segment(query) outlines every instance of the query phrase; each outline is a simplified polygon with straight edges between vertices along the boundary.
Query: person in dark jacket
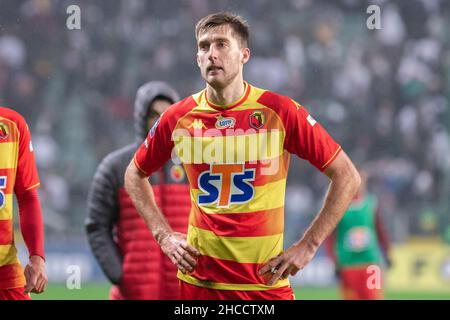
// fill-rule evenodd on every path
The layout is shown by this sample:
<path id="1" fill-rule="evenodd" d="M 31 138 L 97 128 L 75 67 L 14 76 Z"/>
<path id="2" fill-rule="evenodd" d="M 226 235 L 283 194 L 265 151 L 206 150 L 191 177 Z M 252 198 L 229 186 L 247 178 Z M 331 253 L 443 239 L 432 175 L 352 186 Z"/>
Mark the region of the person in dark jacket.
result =
<path id="1" fill-rule="evenodd" d="M 134 143 L 109 154 L 102 160 L 93 178 L 88 197 L 88 214 L 85 224 L 88 240 L 93 253 L 104 273 L 113 285 L 110 292 L 110 299 L 178 299 L 178 281 L 176 275 L 176 268 L 169 259 L 163 254 L 144 221 L 138 214 L 124 188 L 124 175 L 126 168 L 139 144 L 144 140 L 149 130 L 168 106 L 178 101 L 179 97 L 175 90 L 163 82 L 149 82 L 140 87 L 137 93 L 134 111 L 136 139 Z M 190 198 L 187 178 L 181 166 L 169 161 L 160 170 L 150 177 L 154 190 L 156 201 L 176 231 L 186 233 L 190 208 Z"/>

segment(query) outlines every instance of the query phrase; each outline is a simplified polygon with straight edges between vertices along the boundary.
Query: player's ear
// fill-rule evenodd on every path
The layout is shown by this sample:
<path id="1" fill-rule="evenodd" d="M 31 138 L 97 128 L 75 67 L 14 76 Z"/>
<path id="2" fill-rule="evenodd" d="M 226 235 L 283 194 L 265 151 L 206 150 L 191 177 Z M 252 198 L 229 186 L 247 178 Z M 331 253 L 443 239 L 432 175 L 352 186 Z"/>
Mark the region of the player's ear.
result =
<path id="1" fill-rule="evenodd" d="M 197 64 L 200 69 L 200 60 L 198 52 L 196 55 Z"/>
<path id="2" fill-rule="evenodd" d="M 248 48 L 244 48 L 245 49 L 242 49 L 241 53 L 242 57 L 241 61 L 243 65 L 244 64 L 247 63 L 250 58 L 251 52 L 250 54 L 250 49 Z"/>

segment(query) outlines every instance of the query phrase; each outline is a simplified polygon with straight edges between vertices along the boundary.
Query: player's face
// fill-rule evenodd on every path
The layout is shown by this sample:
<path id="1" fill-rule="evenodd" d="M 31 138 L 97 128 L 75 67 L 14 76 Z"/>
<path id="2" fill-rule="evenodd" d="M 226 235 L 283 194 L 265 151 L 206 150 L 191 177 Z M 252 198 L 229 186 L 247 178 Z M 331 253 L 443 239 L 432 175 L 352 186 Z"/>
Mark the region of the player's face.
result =
<path id="1" fill-rule="evenodd" d="M 153 126 L 156 121 L 159 117 L 171 104 L 168 100 L 162 99 L 157 99 L 152 102 L 152 104 L 149 109 L 151 109 L 150 110 L 147 116 L 147 130 L 150 130 Z"/>
<path id="2" fill-rule="evenodd" d="M 243 66 L 248 60 L 250 56 L 250 50 L 247 48 L 242 48 L 238 40 L 238 36 L 234 34 L 231 27 L 227 25 L 222 25 L 208 30 L 200 35 L 197 42 L 198 49 L 197 54 L 197 62 L 202 76 L 208 84 L 215 88 L 224 88 L 234 80 L 238 76 L 242 76 Z"/>

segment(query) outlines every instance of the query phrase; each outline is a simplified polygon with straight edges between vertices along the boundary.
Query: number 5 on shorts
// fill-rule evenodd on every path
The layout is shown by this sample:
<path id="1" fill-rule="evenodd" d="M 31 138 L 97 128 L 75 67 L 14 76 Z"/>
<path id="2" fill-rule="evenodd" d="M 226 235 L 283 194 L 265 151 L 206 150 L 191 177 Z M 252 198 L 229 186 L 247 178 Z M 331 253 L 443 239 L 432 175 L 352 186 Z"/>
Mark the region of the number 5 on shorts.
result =
<path id="1" fill-rule="evenodd" d="M 5 194 L 2 189 L 5 189 L 6 187 L 7 177 L 5 176 L 0 176 L 0 208 L 1 210 L 4 206 L 6 201 Z"/>

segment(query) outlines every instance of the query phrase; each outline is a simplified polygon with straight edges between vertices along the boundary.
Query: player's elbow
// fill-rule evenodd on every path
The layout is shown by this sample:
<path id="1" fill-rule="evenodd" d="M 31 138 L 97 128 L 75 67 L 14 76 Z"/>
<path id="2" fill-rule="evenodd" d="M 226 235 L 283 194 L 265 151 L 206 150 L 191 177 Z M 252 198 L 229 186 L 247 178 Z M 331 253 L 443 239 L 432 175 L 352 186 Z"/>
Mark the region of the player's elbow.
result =
<path id="1" fill-rule="evenodd" d="M 137 184 L 137 179 L 139 179 L 139 173 L 137 168 L 132 159 L 125 172 L 124 179 L 124 185 L 125 189 L 128 194 L 132 194 L 133 188 L 133 186 Z"/>
<path id="2" fill-rule="evenodd" d="M 347 183 L 349 186 L 351 190 L 350 192 L 355 196 L 359 190 L 362 182 L 361 177 L 359 173 L 353 165 L 352 168 L 348 171 L 347 176 L 346 178 L 348 182 Z"/>
<path id="3" fill-rule="evenodd" d="M 135 160 L 131 160 L 125 172 L 124 179 L 124 185 L 125 189 L 130 196 L 135 193 L 145 184 L 149 184 L 148 178 L 136 165 L 134 161 Z"/>
<path id="4" fill-rule="evenodd" d="M 359 190 L 361 186 L 362 181 L 359 173 L 353 164 L 350 160 L 345 162 L 331 174 L 332 180 L 336 182 L 340 187 L 345 189 L 348 194 L 352 197 L 356 196 L 356 195 Z"/>

